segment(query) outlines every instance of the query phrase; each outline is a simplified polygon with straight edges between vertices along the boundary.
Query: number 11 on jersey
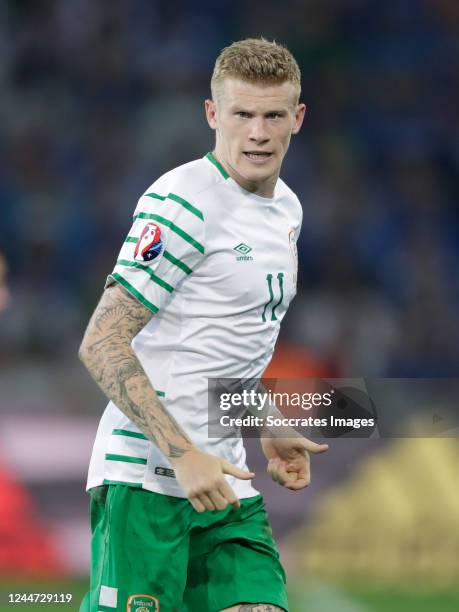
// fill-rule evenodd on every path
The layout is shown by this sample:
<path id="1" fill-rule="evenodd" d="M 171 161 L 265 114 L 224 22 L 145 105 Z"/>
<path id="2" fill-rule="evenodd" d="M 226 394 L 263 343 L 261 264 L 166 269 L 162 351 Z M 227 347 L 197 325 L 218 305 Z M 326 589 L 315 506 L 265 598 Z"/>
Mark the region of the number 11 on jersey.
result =
<path id="1" fill-rule="evenodd" d="M 280 296 L 276 302 L 273 287 L 273 274 L 267 274 L 266 279 L 268 287 L 269 299 L 264 306 L 262 317 L 262 321 L 266 322 L 267 320 L 276 321 L 277 319 L 275 312 L 279 305 L 282 303 L 284 295 L 283 290 L 283 281 L 284 273 L 280 271 L 277 275 L 278 287 Z M 271 306 L 271 317 L 269 318 L 268 310 Z"/>

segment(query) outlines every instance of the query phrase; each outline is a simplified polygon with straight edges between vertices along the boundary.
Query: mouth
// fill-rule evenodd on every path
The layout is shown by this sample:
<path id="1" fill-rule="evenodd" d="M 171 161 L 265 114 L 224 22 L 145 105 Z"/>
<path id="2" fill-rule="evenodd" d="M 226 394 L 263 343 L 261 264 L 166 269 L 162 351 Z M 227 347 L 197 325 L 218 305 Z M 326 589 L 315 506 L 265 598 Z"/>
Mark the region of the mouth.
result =
<path id="1" fill-rule="evenodd" d="M 264 151 L 244 151 L 244 156 L 252 162 L 257 164 L 261 164 L 265 163 L 272 157 L 273 153 Z"/>

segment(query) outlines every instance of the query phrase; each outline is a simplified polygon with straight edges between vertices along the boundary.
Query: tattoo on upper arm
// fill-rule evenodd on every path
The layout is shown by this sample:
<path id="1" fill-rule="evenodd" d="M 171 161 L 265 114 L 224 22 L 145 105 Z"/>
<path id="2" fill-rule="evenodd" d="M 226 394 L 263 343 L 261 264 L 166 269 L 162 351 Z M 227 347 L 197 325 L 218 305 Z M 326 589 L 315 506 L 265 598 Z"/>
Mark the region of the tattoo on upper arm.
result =
<path id="1" fill-rule="evenodd" d="M 152 313 L 119 285 L 115 284 L 106 289 L 90 321 L 83 341 L 81 355 L 87 368 L 95 380 L 106 394 L 162 451 L 167 457 L 181 457 L 190 447 L 190 440 L 157 398 L 150 381 L 131 347 L 131 341 L 145 326 L 151 319 Z"/>

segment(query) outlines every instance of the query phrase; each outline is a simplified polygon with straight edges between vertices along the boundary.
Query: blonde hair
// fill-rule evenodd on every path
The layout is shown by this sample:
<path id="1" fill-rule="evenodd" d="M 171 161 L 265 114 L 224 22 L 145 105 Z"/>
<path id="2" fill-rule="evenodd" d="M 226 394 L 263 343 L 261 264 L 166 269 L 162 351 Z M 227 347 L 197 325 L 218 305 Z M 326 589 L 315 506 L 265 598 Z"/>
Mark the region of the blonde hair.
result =
<path id="1" fill-rule="evenodd" d="M 216 60 L 211 80 L 212 99 L 216 99 L 218 90 L 225 78 L 234 78 L 249 82 L 275 84 L 289 81 L 296 86 L 298 100 L 301 90 L 301 73 L 297 61 L 286 47 L 274 41 L 270 41 L 262 38 L 250 38 L 235 42 L 222 50 Z"/>

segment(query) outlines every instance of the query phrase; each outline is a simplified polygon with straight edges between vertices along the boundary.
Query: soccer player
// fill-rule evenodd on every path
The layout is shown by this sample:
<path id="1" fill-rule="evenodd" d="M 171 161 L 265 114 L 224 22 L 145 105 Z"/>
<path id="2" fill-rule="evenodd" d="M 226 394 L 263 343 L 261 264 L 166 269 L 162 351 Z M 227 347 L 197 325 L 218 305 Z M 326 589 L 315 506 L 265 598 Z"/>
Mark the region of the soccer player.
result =
<path id="1" fill-rule="evenodd" d="M 217 138 L 214 151 L 166 173 L 153 183 L 138 200 L 131 227 L 82 342 L 79 356 L 110 400 L 100 422 L 89 467 L 87 487 L 91 497 L 92 559 L 90 589 L 80 610 L 111 612 L 117 610 L 176 612 L 276 612 L 288 609 L 285 579 L 261 497 L 250 482 L 254 474 L 247 470 L 241 438 L 208 439 L 207 379 L 215 377 L 259 378 L 269 363 L 283 317 L 296 291 L 296 244 L 303 214 L 297 197 L 278 176 L 292 135 L 300 131 L 306 107 L 300 103 L 300 70 L 287 48 L 263 39 L 245 39 L 225 48 L 217 58 L 211 82 L 212 99 L 205 101 L 206 117 Z M 309 452 L 320 453 L 328 448 L 301 437 L 279 438 L 261 438 L 271 478 L 291 490 L 303 489 L 309 482 Z"/>

